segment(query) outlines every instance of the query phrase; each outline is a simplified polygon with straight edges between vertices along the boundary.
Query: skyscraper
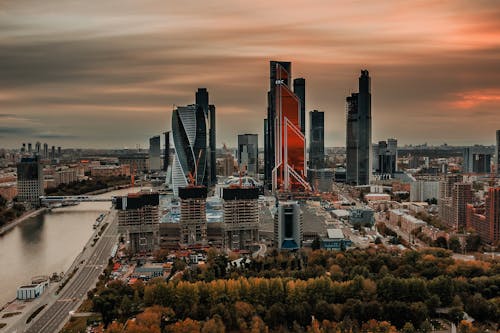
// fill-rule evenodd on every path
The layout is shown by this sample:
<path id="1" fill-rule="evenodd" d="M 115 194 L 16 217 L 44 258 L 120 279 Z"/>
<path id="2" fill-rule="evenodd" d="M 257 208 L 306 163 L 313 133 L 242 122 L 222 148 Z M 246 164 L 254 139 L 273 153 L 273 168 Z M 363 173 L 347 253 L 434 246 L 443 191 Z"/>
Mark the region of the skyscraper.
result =
<path id="1" fill-rule="evenodd" d="M 258 134 L 243 134 L 238 136 L 238 163 L 240 171 L 246 171 L 247 175 L 253 177 L 257 177 L 258 173 Z"/>
<path id="2" fill-rule="evenodd" d="M 292 192 L 301 191 L 310 189 L 309 185 L 306 180 L 305 137 L 300 130 L 300 102 L 298 98 L 289 88 L 288 83 L 290 79 L 290 73 L 280 64 L 276 62 L 276 75 L 274 99 L 275 99 L 275 109 L 276 115 L 274 123 L 275 133 L 274 152 L 275 150 L 275 162 L 272 174 L 272 188 L 273 192 L 278 191 Z"/>
<path id="3" fill-rule="evenodd" d="M 464 148 L 463 156 L 463 160 L 462 171 L 465 173 L 491 173 L 491 162 L 492 156 L 494 152 L 490 147 L 478 146 Z"/>
<path id="4" fill-rule="evenodd" d="M 165 145 L 164 149 L 163 162 L 163 166 L 162 170 L 165 171 L 169 170 L 168 169 L 170 156 L 170 132 L 168 131 L 163 133 L 164 135 Z"/>
<path id="5" fill-rule="evenodd" d="M 160 136 L 154 136 L 149 139 L 149 166 L 150 170 L 155 171 L 156 171 L 160 170 L 161 166 L 161 147 Z"/>
<path id="6" fill-rule="evenodd" d="M 207 154 L 207 166 L 206 173 L 207 171 L 206 185 L 212 185 L 217 182 L 216 163 L 216 117 L 215 113 L 216 109 L 214 105 L 209 104 L 209 96 L 208 92 L 206 88 L 199 88 L 195 95 L 195 101 L 196 105 L 202 107 L 205 114 L 205 116 L 208 120 L 208 144 L 209 150 Z"/>
<path id="7" fill-rule="evenodd" d="M 43 146 L 44 152 L 43 157 L 44 159 L 48 159 L 49 158 L 48 149 L 48 144 L 46 143 L 45 142 Z"/>
<path id="8" fill-rule="evenodd" d="M 36 142 L 35 147 L 35 151 L 37 155 L 39 155 L 41 151 L 41 144 L 40 142 Z"/>
<path id="9" fill-rule="evenodd" d="M 347 127 L 346 136 L 346 155 L 347 172 L 346 179 L 347 183 L 359 185 L 366 185 L 370 183 L 371 170 L 372 166 L 371 161 L 371 102 L 370 83 L 371 79 L 367 70 L 362 70 L 359 79 L 359 91 L 346 98 Z"/>
<path id="10" fill-rule="evenodd" d="M 485 204 L 481 205 L 478 207 L 472 204 L 467 204 L 467 228 L 475 230 L 480 237 L 482 241 L 492 244 L 500 240 L 500 187 L 490 187 L 485 198 Z"/>
<path id="11" fill-rule="evenodd" d="M 285 201 L 279 202 L 274 219 L 274 237 L 275 247 L 280 250 L 296 250 L 302 247 L 303 235 L 303 219 L 300 205 L 295 201 Z"/>
<path id="12" fill-rule="evenodd" d="M 453 189 L 452 200 L 453 218 L 454 226 L 455 230 L 462 231 L 466 228 L 466 208 L 467 204 L 472 203 L 472 185 L 467 183 L 455 183 Z"/>
<path id="13" fill-rule="evenodd" d="M 206 116 L 202 107 L 195 105 L 191 105 L 182 107 L 180 106 L 172 112 L 172 130 L 171 132 L 174 149 L 174 156 L 172 170 L 172 183 L 174 195 L 178 195 L 178 188 L 188 186 L 188 179 L 192 177 L 194 182 L 199 185 L 206 185 L 207 181 L 206 171 L 207 165 L 207 139 Z"/>
<path id="14" fill-rule="evenodd" d="M 375 173 L 382 175 L 393 175 L 397 170 L 397 140 L 391 138 L 386 141 L 379 141 L 379 142 L 376 148 L 373 148 L 373 158 L 376 162 L 375 167 Z"/>
<path id="15" fill-rule="evenodd" d="M 500 130 L 497 130 L 496 133 L 496 142 L 495 159 L 495 163 L 496 172 L 497 176 L 500 176 Z"/>
<path id="16" fill-rule="evenodd" d="M 276 87 L 278 82 L 281 82 L 287 86 L 289 86 L 290 80 L 289 75 L 278 80 L 277 73 L 278 75 L 278 67 L 291 74 L 291 62 L 270 61 L 270 88 L 268 92 L 267 123 L 267 128 L 265 124 L 265 140 L 264 144 L 265 148 L 264 167 L 264 179 L 268 188 L 272 188 L 273 170 L 275 166 L 275 146 L 276 138 L 275 133 L 276 129 L 275 127 L 276 115 Z"/>
<path id="17" fill-rule="evenodd" d="M 43 196 L 44 192 L 43 175 L 43 169 L 38 156 L 28 158 L 22 158 L 20 162 L 17 165 L 17 181 L 18 197 L 19 201 L 26 203 L 30 207 L 40 207 L 40 196 Z"/>
<path id="18" fill-rule="evenodd" d="M 299 98 L 300 102 L 300 127 L 301 131 L 305 136 L 305 121 L 306 123 L 305 114 L 305 79 L 303 78 L 298 78 L 293 80 L 293 88 L 295 95 Z"/>
<path id="19" fill-rule="evenodd" d="M 324 112 L 315 110 L 308 113 L 310 117 L 309 148 L 309 169 L 320 169 L 324 167 L 324 158 L 325 154 L 324 149 Z"/>

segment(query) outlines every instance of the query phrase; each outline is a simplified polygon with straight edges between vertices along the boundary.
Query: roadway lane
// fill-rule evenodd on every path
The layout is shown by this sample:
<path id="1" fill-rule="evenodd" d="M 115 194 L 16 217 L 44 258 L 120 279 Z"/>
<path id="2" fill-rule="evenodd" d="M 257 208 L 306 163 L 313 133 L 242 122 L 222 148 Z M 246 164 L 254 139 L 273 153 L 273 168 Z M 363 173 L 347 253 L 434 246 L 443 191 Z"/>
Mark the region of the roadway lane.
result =
<path id="1" fill-rule="evenodd" d="M 59 294 L 58 299 L 44 310 L 34 321 L 25 332 L 32 333 L 51 333 L 58 332 L 68 319 L 70 311 L 76 310 L 86 296 L 86 293 L 95 286 L 98 278 L 107 264 L 113 247 L 117 242 L 118 235 L 116 213 L 112 210 L 107 220 L 109 224 L 105 231 L 94 247 L 84 266 L 79 268 L 75 274 Z"/>

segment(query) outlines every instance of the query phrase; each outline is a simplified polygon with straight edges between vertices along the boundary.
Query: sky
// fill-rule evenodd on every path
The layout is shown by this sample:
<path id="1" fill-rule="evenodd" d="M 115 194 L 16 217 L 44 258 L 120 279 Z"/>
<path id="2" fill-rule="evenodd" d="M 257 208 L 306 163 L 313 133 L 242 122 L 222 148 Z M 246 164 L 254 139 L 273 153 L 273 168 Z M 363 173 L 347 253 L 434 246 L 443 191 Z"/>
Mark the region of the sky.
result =
<path id="1" fill-rule="evenodd" d="M 43 0 L 0 0 L 0 147 L 19 147 L 22 142 L 47 142 L 50 146 L 120 148 L 147 147 L 148 138 L 170 129 L 171 112 L 174 106 L 194 103 L 194 95 L 197 87 L 207 87 L 211 102 L 217 106 L 217 142 L 235 146 L 238 133 L 257 133 L 261 142 L 269 87 L 269 60 L 292 61 L 292 76 L 306 78 L 306 111 L 317 109 L 325 112 L 325 146 L 345 146 L 345 97 L 356 90 L 361 69 L 368 69 L 372 78 L 373 143 L 394 136 L 401 145 L 413 143 L 447 144 L 494 144 L 495 130 L 500 128 L 500 2 L 496 0 L 448 0 L 374 1 L 320 0 L 296 1 L 184 0 L 109 0 L 103 1 Z"/>

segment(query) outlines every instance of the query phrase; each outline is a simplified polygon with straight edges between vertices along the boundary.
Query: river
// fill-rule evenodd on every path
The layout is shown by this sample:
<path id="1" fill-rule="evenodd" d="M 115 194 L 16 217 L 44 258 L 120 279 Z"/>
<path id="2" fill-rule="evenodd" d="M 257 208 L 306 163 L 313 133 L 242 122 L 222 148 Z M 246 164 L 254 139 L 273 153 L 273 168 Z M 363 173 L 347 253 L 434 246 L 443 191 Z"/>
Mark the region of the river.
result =
<path id="1" fill-rule="evenodd" d="M 64 272 L 69 268 L 76 257 L 81 251 L 93 232 L 93 224 L 98 216 L 110 208 L 111 202 L 83 202 L 75 206 L 59 208 L 51 211 L 28 219 L 0 237 L 0 307 L 15 298 L 17 287 L 31 282 L 31 277 L 39 275 L 49 275 L 55 272 Z M 109 196 L 122 195 L 139 189 L 137 188 L 109 192 L 100 196 Z"/>

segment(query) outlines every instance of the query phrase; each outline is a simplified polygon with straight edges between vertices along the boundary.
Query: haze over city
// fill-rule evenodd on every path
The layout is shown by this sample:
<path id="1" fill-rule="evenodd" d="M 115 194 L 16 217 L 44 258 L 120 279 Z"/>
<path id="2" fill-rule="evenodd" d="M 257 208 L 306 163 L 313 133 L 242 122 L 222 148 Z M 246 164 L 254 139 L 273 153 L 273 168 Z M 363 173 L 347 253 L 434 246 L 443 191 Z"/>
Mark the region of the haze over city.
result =
<path id="1" fill-rule="evenodd" d="M 497 1 L 378 1 L 373 3 L 342 1 L 294 1 L 254 1 L 250 2 L 228 1 L 193 2 L 133 1 L 80 2 L 78 1 L 4 1 L 0 7 L 0 138 L 3 147 L 18 147 L 23 141 L 52 140 L 65 147 L 147 147 L 147 139 L 151 133 L 160 133 L 169 127 L 173 106 L 193 103 L 192 93 L 199 87 L 207 87 L 212 102 L 217 106 L 218 147 L 223 141 L 234 146 L 238 133 L 258 133 L 262 144 L 263 119 L 266 115 L 269 60 L 286 60 L 293 62 L 293 77 L 306 77 L 306 111 L 317 109 L 325 112 L 325 145 L 330 146 L 345 146 L 345 97 L 357 89 L 357 78 L 360 69 L 369 68 L 372 79 L 373 142 L 395 136 L 402 145 L 411 143 L 492 144 L 500 117 L 500 7 Z"/>

